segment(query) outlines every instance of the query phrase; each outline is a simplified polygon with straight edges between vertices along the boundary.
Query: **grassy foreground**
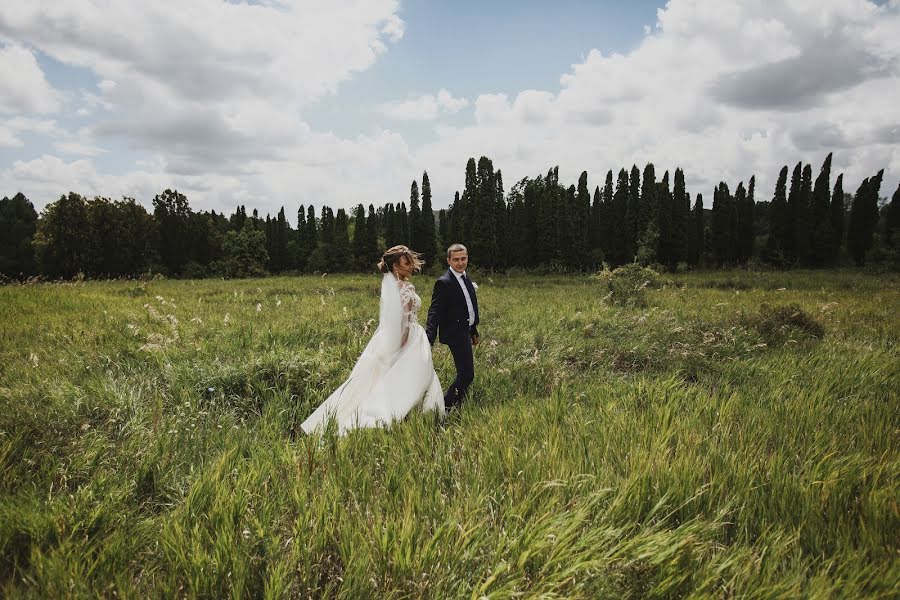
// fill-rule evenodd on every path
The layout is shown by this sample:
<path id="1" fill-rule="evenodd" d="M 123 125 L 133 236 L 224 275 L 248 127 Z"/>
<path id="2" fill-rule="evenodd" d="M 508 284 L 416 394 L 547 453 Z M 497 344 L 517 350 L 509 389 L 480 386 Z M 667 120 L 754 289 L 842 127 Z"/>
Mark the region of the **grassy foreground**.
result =
<path id="1" fill-rule="evenodd" d="M 849 273 L 730 273 L 683 275 L 647 293 L 648 307 L 613 306 L 596 278 L 477 277 L 483 323 L 472 399 L 446 426 L 419 414 L 387 430 L 359 431 L 341 440 L 297 436 L 298 425 L 344 378 L 376 325 L 379 277 L 274 278 L 248 281 L 101 282 L 0 287 L 0 597 L 410 598 L 479 597 L 637 598 L 641 597 L 890 598 L 900 590 L 900 279 Z M 436 346 L 435 362 L 443 383 L 454 375 L 447 348 Z M 415 279 L 427 308 L 432 280 Z"/>

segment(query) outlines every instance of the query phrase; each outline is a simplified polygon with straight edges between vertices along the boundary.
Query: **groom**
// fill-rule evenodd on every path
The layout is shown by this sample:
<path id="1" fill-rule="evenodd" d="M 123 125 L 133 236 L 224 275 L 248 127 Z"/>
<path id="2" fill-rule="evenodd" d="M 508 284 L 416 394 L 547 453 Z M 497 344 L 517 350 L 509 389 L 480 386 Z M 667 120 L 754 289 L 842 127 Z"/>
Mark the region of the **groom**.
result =
<path id="1" fill-rule="evenodd" d="M 468 256 L 466 246 L 457 243 L 450 246 L 447 251 L 448 271 L 435 282 L 431 303 L 428 313 L 426 332 L 429 342 L 433 346 L 436 338 L 449 347 L 454 360 L 457 372 L 456 378 L 447 390 L 444 398 L 445 406 L 448 410 L 456 408 L 460 405 L 474 377 L 473 348 L 479 341 L 477 326 L 479 322 L 478 304 L 475 288 L 466 275 Z"/>

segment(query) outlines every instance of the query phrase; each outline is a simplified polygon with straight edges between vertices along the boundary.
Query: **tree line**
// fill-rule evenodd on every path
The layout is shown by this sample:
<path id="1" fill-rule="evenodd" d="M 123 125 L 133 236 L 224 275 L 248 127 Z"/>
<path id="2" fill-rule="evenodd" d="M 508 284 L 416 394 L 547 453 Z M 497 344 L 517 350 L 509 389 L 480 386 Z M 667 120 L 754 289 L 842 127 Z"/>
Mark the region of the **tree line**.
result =
<path id="1" fill-rule="evenodd" d="M 731 189 L 725 181 L 714 187 L 711 208 L 704 208 L 702 194 L 690 197 L 681 168 L 658 175 L 653 164 L 607 172 L 603 185 L 590 190 L 587 172 L 582 172 L 575 186 L 560 184 L 558 166 L 536 176 L 521 179 L 505 192 L 501 173 L 487 156 L 466 161 L 464 185 L 447 210 L 433 211 L 429 174 L 411 183 L 409 201 L 346 210 L 299 205 L 295 228 L 288 222 L 283 206 L 275 217 L 237 206 L 232 214 L 192 210 L 185 195 L 168 189 L 152 198 L 152 214 L 134 199 L 86 198 L 72 191 L 45 207 L 39 216 L 23 193 L 0 201 L 0 274 L 11 280 L 38 275 L 51 278 L 136 276 L 156 272 L 179 277 L 242 277 L 291 272 L 306 273 L 370 271 L 384 248 L 403 243 L 422 253 L 427 265 L 442 265 L 442 248 L 459 240 L 468 246 L 473 263 L 480 268 L 501 271 L 511 268 L 582 272 L 633 262 L 669 269 L 737 266 L 756 260 L 778 266 L 828 267 L 850 258 L 859 266 L 872 256 L 896 262 L 900 249 L 900 185 L 888 203 L 879 197 L 884 170 L 863 180 L 853 195 L 844 190 L 842 173 L 831 186 L 831 154 L 827 156 L 814 182 L 811 164 L 796 163 L 788 185 L 788 166 L 781 169 L 771 201 L 756 201 L 755 176 Z"/>

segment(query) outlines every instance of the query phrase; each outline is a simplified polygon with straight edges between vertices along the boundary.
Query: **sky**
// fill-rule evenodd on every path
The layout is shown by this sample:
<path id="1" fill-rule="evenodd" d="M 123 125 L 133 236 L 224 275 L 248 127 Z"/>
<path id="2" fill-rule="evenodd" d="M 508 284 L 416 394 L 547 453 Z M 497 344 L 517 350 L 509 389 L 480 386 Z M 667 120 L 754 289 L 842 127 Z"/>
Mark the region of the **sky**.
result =
<path id="1" fill-rule="evenodd" d="M 0 3 L 0 197 L 23 192 L 39 210 L 71 190 L 86 196 L 133 197 L 150 209 L 153 197 L 169 187 L 186 194 L 193 209 L 231 213 L 238 204 L 273 215 L 283 206 L 292 223 L 299 205 L 340 208 L 409 200 L 410 184 L 428 171 L 435 209 L 446 208 L 463 185 L 466 160 L 486 155 L 501 172 L 507 190 L 522 177 L 537 177 L 558 164 L 561 184 L 574 184 L 584 170 L 591 188 L 603 184 L 607 171 L 653 163 L 658 174 L 681 167 L 691 196 L 702 193 L 709 207 L 714 186 L 724 180 L 731 188 L 755 175 L 758 201 L 771 199 L 779 170 L 803 160 L 817 173 L 828 152 L 833 152 L 832 179 L 844 172 L 844 190 L 854 191 L 862 179 L 885 169 L 881 196 L 891 196 L 900 174 L 900 0 L 681 0 L 583 1 L 293 0 L 223 1 L 32 0 Z"/>

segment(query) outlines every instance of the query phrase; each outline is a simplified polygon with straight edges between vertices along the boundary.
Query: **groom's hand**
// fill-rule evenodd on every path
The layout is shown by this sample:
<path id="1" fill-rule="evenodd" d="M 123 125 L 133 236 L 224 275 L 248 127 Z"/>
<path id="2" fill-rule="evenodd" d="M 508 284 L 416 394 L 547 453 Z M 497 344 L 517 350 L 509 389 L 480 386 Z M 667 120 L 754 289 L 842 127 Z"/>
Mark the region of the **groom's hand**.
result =
<path id="1" fill-rule="evenodd" d="M 473 347 L 478 345 L 479 343 L 479 337 L 477 334 L 473 334 L 472 336 L 471 334 L 471 339 Z"/>

